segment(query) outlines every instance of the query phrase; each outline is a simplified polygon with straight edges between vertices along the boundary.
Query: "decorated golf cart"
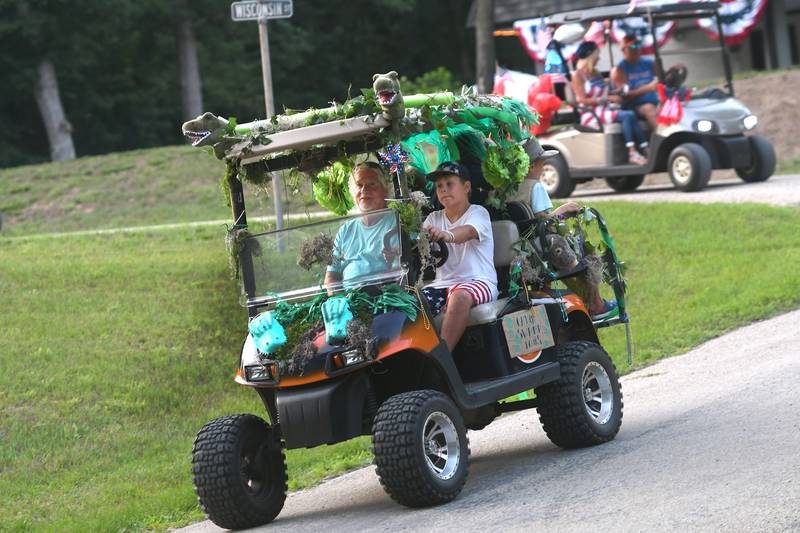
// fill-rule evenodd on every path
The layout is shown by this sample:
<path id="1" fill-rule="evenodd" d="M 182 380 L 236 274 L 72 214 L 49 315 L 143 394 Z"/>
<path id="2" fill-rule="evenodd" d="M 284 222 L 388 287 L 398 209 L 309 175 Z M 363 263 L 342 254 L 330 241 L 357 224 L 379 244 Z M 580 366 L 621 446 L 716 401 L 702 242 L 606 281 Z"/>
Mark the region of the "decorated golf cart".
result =
<path id="1" fill-rule="evenodd" d="M 528 157 L 520 145 L 537 119 L 534 111 L 509 98 L 465 92 L 402 96 L 396 72 L 375 76 L 373 87 L 340 105 L 240 125 L 208 113 L 184 124 L 183 131 L 196 145 L 209 147 L 228 164 L 224 182 L 234 217 L 228 240 L 250 320 L 234 381 L 251 388 L 262 398 L 269 420 L 246 413 L 214 419 L 199 431 L 193 448 L 193 478 L 200 504 L 211 520 L 222 527 L 238 529 L 266 523 L 276 518 L 284 503 L 287 477 L 283 449 L 313 447 L 371 434 L 378 476 L 387 493 L 400 504 L 415 507 L 444 503 L 456 497 L 466 482 L 469 452 L 466 429 L 482 429 L 503 412 L 536 408 L 549 439 L 565 448 L 589 446 L 613 440 L 622 422 L 622 396 L 614 364 L 599 342 L 596 329 L 622 323 L 629 333 L 623 267 L 603 217 L 591 207 L 569 218 L 535 218 L 527 204 L 511 200 L 528 171 Z M 434 317 L 420 290 L 435 269 L 447 261 L 449 245 L 431 241 L 419 225 L 435 201 L 423 176 L 441 162 L 453 160 L 472 166 L 475 195 L 493 214 L 494 264 L 498 272 L 500 299 L 471 308 L 467 330 L 452 352 L 440 338 L 441 316 Z M 332 218 L 273 231 L 250 232 L 243 192 L 265 186 L 278 171 L 288 180 L 309 180 L 318 204 L 332 212 Z M 392 179 L 393 198 L 386 209 L 351 214 L 354 202 L 347 187 L 351 168 L 367 159 L 381 162 Z M 330 266 L 343 260 L 339 237 L 366 219 L 378 231 L 363 242 L 383 257 L 368 268 L 332 281 L 325 276 Z M 616 297 L 618 313 L 594 322 L 581 295 L 602 286 Z"/>
<path id="2" fill-rule="evenodd" d="M 567 197 L 574 191 L 576 184 L 603 177 L 610 187 L 619 191 L 632 191 L 642 184 L 647 173 L 667 172 L 676 188 L 683 191 L 699 191 L 706 186 L 714 169 L 734 169 L 744 182 L 757 182 L 767 180 L 775 170 L 776 159 L 773 145 L 763 136 L 752 134 L 758 123 L 757 117 L 741 102 L 735 98 L 730 61 L 725 39 L 719 39 L 727 15 L 720 12 L 721 4 L 715 1 L 652 1 L 620 4 L 552 14 L 545 18 L 547 25 L 558 28 L 554 33 L 551 53 L 561 52 L 560 64 L 566 64 L 582 38 L 609 41 L 630 33 L 646 44 L 645 49 L 654 55 L 655 74 L 661 83 L 661 101 L 658 127 L 652 132 L 644 121 L 640 121 L 650 139 L 647 161 L 644 165 L 629 164 L 621 127 L 619 123 L 605 124 L 598 120 L 590 127 L 580 122 L 581 115 L 592 109 L 580 106 L 571 90 L 571 73 L 566 69 L 566 82 L 560 92 L 564 97 L 566 106 L 547 117 L 553 126 L 539 136 L 544 147 L 559 150 L 560 155 L 550 160 L 543 171 L 542 182 L 553 197 Z M 676 21 L 687 19 L 702 22 L 701 27 L 714 30 L 718 46 L 699 49 L 681 49 L 680 54 L 704 54 L 710 62 L 718 58 L 722 63 L 725 76 L 724 87 L 691 92 L 685 87 L 686 67 L 665 68 L 665 57 L 678 52 L 661 50 Z M 612 48 L 607 45 L 610 64 L 615 65 Z"/>

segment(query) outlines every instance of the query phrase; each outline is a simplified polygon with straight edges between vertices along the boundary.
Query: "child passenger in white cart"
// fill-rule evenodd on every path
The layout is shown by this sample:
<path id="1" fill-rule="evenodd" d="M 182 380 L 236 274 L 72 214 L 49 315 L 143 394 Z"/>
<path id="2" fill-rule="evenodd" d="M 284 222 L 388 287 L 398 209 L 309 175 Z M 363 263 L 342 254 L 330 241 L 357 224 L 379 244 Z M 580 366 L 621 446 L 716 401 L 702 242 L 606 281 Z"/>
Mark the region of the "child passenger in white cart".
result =
<path id="1" fill-rule="evenodd" d="M 468 170 L 458 163 L 446 162 L 439 165 L 437 170 L 427 175 L 427 179 L 434 182 L 438 200 L 444 209 L 432 212 L 423 223 L 423 229 L 429 233 L 431 240 L 446 243 L 449 255 L 445 264 L 437 269 L 435 280 L 422 290 L 434 316 L 444 311 L 445 315 L 440 334 L 450 350 L 454 349 L 466 328 L 469 318 L 469 311 L 473 306 L 496 300 L 498 296 L 497 276 L 493 261 L 494 249 L 493 235 L 489 213 L 484 207 L 470 203 L 471 182 Z"/>

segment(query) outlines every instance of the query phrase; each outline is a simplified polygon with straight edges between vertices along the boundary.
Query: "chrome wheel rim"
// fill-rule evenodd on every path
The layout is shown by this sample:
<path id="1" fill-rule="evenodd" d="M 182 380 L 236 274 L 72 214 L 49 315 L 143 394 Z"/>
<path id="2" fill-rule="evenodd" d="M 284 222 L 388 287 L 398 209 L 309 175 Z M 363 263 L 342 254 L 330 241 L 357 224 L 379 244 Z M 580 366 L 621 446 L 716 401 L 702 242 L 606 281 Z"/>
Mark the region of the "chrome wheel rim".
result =
<path id="1" fill-rule="evenodd" d="M 423 426 L 422 441 L 423 451 L 428 467 L 437 478 L 444 480 L 451 479 L 457 471 L 460 459 L 460 445 L 457 431 L 454 424 L 446 414 L 437 411 L 432 413 L 427 417 Z"/>
<path id="2" fill-rule="evenodd" d="M 542 168 L 540 179 L 541 184 L 542 183 L 549 194 L 553 193 L 558 185 L 559 181 L 559 175 L 557 171 L 553 165 L 545 164 Z"/>
<path id="3" fill-rule="evenodd" d="M 602 425 L 609 421 L 613 412 L 613 406 L 614 402 L 612 385 L 608 373 L 599 363 L 592 361 L 584 369 L 582 380 L 582 389 L 583 399 L 586 411 L 595 422 Z"/>
<path id="4" fill-rule="evenodd" d="M 675 180 L 681 184 L 685 184 L 690 181 L 692 172 L 692 164 L 688 157 L 680 155 L 673 160 L 672 167 L 672 175 Z"/>

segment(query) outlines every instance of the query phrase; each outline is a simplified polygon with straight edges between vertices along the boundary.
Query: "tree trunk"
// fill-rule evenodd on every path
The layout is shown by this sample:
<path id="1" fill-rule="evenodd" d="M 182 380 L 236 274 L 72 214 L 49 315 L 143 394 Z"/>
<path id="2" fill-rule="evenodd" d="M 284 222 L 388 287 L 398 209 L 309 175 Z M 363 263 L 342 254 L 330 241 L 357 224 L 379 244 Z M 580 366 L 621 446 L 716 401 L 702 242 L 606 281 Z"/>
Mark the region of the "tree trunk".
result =
<path id="1" fill-rule="evenodd" d="M 202 84 L 192 23 L 191 15 L 187 8 L 185 0 L 176 0 L 177 22 L 177 43 L 182 105 L 183 120 L 189 120 L 197 117 L 203 112 L 202 89 Z"/>
<path id="2" fill-rule="evenodd" d="M 61 161 L 75 159 L 76 155 L 72 137 L 72 127 L 66 117 L 62 106 L 54 64 L 48 59 L 43 59 L 38 66 L 38 78 L 35 89 L 35 98 L 46 129 L 50 147 L 50 153 L 52 161 Z"/>
<path id="3" fill-rule="evenodd" d="M 460 61 L 461 77 L 463 81 L 474 79 L 474 68 L 472 56 L 468 46 L 467 33 L 463 23 L 467 18 L 467 4 L 465 0 L 449 0 L 448 4 L 449 8 L 453 15 L 453 19 L 457 22 L 453 26 L 452 30 L 459 50 L 460 50 L 459 57 Z"/>
<path id="4" fill-rule="evenodd" d="M 495 55 L 494 38 L 493 34 L 494 30 L 494 0 L 476 0 L 477 4 L 476 15 L 476 72 L 478 91 L 481 93 L 490 93 L 493 88 L 496 62 Z"/>

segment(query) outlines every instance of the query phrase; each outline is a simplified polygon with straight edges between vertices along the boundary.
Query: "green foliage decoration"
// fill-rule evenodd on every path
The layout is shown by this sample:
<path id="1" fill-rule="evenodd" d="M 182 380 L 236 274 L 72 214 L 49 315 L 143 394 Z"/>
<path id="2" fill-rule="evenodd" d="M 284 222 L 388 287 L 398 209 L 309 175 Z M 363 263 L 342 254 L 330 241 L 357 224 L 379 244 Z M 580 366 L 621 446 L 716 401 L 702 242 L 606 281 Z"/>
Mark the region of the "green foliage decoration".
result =
<path id="1" fill-rule="evenodd" d="M 294 373 L 305 366 L 305 359 L 309 358 L 307 343 L 315 337 L 324 327 L 321 309 L 328 296 L 324 291 L 309 301 L 292 304 L 279 299 L 272 311 L 273 316 L 284 329 L 287 341 L 269 358 L 283 363 L 280 368 L 282 372 Z M 355 319 L 365 326 L 370 326 L 375 315 L 393 311 L 403 312 L 411 322 L 416 320 L 419 307 L 415 296 L 406 292 L 402 286 L 393 283 L 382 287 L 379 295 L 372 297 L 362 290 L 354 288 L 345 294 Z"/>
<path id="2" fill-rule="evenodd" d="M 401 225 L 403 229 L 410 233 L 415 233 L 419 231 L 421 222 L 420 219 L 421 217 L 419 212 L 413 203 L 404 201 L 389 201 L 386 205 L 398 213 Z"/>
<path id="3" fill-rule="evenodd" d="M 488 147 L 486 156 L 482 163 L 482 171 L 487 182 L 495 188 L 498 189 L 510 184 L 520 184 L 525 178 L 529 169 L 529 157 L 523 148 L 515 143 L 503 149 L 497 145 Z"/>
<path id="4" fill-rule="evenodd" d="M 318 173 L 317 178 L 312 187 L 314 196 L 320 206 L 340 216 L 346 215 L 348 211 L 354 207 L 354 201 L 349 190 L 349 175 L 352 167 L 341 161 L 337 161 L 328 168 Z"/>

